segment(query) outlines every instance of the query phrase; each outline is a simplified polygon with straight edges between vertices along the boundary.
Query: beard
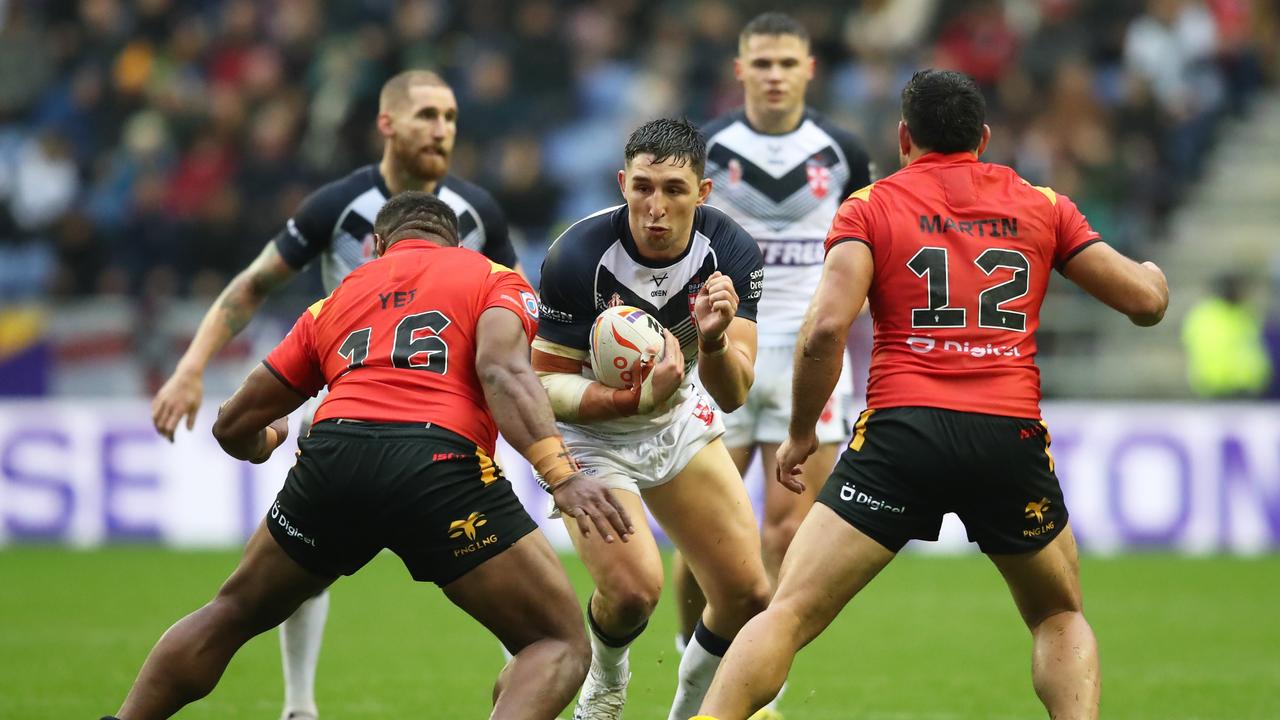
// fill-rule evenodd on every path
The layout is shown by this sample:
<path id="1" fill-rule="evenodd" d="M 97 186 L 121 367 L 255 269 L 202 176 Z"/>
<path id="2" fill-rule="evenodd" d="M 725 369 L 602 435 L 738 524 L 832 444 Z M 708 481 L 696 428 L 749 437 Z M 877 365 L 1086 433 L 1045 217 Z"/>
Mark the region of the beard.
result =
<path id="1" fill-rule="evenodd" d="M 420 152 L 421 148 L 407 147 L 398 143 L 393 143 L 393 153 L 402 171 L 424 182 L 436 181 L 443 177 L 448 171 L 448 154 L 436 154 Z"/>

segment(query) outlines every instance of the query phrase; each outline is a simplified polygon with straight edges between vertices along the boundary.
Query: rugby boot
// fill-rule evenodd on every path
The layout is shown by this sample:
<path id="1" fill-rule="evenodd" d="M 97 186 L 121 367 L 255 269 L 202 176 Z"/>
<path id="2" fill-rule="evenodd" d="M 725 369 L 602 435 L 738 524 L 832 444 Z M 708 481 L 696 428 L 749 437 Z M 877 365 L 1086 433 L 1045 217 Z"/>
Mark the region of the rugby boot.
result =
<path id="1" fill-rule="evenodd" d="M 629 661 L 624 659 L 618 667 L 605 671 L 600 668 L 593 662 L 582 688 L 573 715 L 573 720 L 619 720 L 622 716 L 626 700 L 627 689 L 631 675 L 629 671 Z"/>

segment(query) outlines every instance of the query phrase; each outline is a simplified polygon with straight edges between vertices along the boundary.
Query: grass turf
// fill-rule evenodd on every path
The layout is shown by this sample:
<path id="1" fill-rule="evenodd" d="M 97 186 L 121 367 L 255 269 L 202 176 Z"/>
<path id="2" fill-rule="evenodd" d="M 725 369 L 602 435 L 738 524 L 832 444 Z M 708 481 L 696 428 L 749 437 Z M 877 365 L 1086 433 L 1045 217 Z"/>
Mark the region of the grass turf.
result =
<path id="1" fill-rule="evenodd" d="M 906 555 L 895 561 L 796 662 L 783 708 L 788 719 L 945 720 L 1043 717 L 1029 682 L 1029 641 L 998 574 L 980 556 L 938 558 Z M 1082 570 L 1088 614 L 1101 641 L 1103 671 L 1103 716 L 1133 720 L 1273 718 L 1280 679 L 1280 628 L 1273 599 L 1280 584 L 1280 556 L 1244 559 L 1144 555 L 1085 559 Z M 169 624 L 207 600 L 238 559 L 237 553 L 125 548 L 86 551 L 20 547 L 0 551 L 0 719 L 93 718 L 116 710 L 151 645 Z M 491 684 L 502 662 L 497 645 L 478 625 L 448 603 L 434 587 L 413 584 L 395 557 L 384 553 L 358 575 L 337 583 L 319 671 L 318 700 L 325 720 L 404 717 L 473 718 L 486 717 Z M 178 716 L 189 718 L 278 718 L 281 694 L 278 642 L 274 631 L 254 640 L 236 657 L 213 695 Z M 633 677 L 627 718 L 665 718 L 678 664 L 672 641 L 675 623 L 669 596 L 632 652 Z M 581 564 L 569 556 L 565 562 L 583 597 L 590 588 Z"/>

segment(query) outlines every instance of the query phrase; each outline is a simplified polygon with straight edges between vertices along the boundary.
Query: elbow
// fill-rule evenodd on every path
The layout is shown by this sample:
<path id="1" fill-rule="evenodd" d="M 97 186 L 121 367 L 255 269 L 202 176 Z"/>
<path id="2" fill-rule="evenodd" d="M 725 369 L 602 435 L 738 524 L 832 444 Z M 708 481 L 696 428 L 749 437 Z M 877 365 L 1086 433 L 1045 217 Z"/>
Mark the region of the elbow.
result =
<path id="1" fill-rule="evenodd" d="M 220 408 L 212 429 L 212 434 L 222 449 L 229 455 L 237 459 L 243 460 L 248 458 L 248 453 L 243 449 L 249 439 L 246 435 L 243 428 L 238 427 L 237 418 L 234 414 L 226 411 L 225 405 Z"/>
<path id="2" fill-rule="evenodd" d="M 1126 312 L 1132 323 L 1139 326 L 1146 327 L 1158 324 L 1163 318 L 1168 306 L 1168 296 L 1167 291 L 1161 291 L 1156 288 L 1140 298 Z"/>
<path id="3" fill-rule="evenodd" d="M 804 338 L 804 353 L 811 356 L 822 356 L 834 346 L 843 346 L 848 330 L 848 325 L 841 327 L 839 323 L 824 319 L 819 319 L 813 323 L 808 334 Z"/>

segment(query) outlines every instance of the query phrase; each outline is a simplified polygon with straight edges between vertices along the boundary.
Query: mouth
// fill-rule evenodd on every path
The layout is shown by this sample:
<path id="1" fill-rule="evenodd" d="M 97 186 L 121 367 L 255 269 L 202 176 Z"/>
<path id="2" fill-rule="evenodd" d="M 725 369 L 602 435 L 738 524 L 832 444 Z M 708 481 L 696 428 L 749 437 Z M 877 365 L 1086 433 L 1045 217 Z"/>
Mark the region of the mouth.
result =
<path id="1" fill-rule="evenodd" d="M 772 102 L 778 102 L 784 100 L 786 97 L 786 92 L 782 90 L 768 90 L 765 94 L 767 99 Z"/>
<path id="2" fill-rule="evenodd" d="M 656 225 L 646 225 L 645 230 L 652 235 L 666 235 L 669 231 L 668 227 Z"/>

